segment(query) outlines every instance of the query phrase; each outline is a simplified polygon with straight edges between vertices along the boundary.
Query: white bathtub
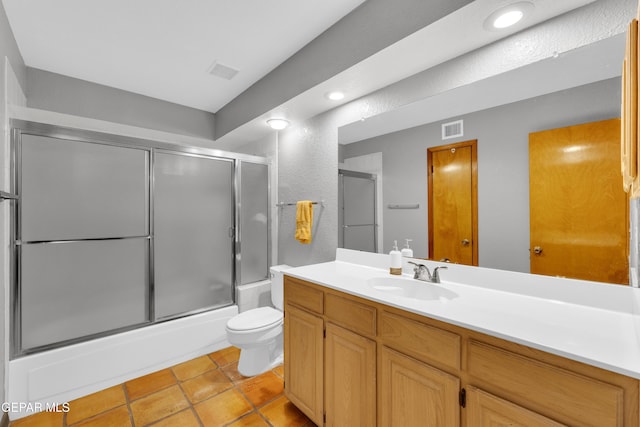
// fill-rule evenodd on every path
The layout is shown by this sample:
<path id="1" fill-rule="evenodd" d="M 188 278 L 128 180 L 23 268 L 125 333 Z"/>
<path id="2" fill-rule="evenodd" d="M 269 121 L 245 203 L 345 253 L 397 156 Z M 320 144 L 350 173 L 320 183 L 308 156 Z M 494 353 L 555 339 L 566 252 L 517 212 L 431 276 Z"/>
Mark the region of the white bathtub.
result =
<path id="1" fill-rule="evenodd" d="M 23 357 L 9 362 L 7 400 L 4 404 L 13 408 L 9 416 L 12 421 L 53 404 L 62 404 L 66 402 L 176 364 L 229 346 L 226 336 L 225 327 L 227 320 L 238 313 L 238 307 L 234 305 L 217 310 L 170 321 L 103 338 Z"/>

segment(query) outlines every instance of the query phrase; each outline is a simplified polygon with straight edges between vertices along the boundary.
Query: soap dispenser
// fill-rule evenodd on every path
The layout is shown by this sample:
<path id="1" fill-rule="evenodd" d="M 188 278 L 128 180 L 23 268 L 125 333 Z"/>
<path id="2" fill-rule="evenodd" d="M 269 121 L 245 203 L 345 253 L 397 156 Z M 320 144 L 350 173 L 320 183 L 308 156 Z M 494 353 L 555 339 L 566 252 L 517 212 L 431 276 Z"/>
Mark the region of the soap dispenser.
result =
<path id="1" fill-rule="evenodd" d="M 394 241 L 393 249 L 389 252 L 390 258 L 390 274 L 395 275 L 402 275 L 402 253 L 398 250 L 397 241 Z"/>
<path id="2" fill-rule="evenodd" d="M 410 247 L 409 241 L 410 242 L 413 240 L 411 239 L 405 239 L 406 243 L 405 242 L 405 246 L 401 251 L 402 258 L 403 257 L 408 257 L 412 258 L 413 256 L 413 251 Z"/>

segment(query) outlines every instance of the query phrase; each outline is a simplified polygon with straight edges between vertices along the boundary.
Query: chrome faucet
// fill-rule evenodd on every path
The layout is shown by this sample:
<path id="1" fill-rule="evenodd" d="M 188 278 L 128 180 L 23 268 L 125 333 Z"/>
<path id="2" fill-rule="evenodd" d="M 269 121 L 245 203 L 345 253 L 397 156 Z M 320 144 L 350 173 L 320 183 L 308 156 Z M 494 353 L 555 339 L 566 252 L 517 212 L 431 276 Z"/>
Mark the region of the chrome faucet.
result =
<path id="1" fill-rule="evenodd" d="M 414 279 L 425 281 L 433 283 L 440 283 L 440 279 L 439 272 L 440 269 L 447 269 L 447 266 L 439 266 L 434 269 L 433 274 L 429 271 L 428 267 L 423 264 L 419 264 L 408 260 L 409 263 L 414 265 Z"/>

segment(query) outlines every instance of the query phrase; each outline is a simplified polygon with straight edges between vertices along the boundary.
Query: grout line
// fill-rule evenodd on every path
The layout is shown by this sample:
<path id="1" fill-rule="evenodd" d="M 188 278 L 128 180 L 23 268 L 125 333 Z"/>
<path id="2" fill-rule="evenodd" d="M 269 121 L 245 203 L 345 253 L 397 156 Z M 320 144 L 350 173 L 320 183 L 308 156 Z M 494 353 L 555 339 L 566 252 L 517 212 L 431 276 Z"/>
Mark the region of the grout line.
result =
<path id="1" fill-rule="evenodd" d="M 135 424 L 131 407 L 131 401 L 128 390 L 126 386 L 126 382 L 123 382 L 122 385 L 125 397 L 125 404 L 127 408 L 128 413 L 131 426 L 135 427 Z M 66 418 L 66 413 L 65 416 Z"/>

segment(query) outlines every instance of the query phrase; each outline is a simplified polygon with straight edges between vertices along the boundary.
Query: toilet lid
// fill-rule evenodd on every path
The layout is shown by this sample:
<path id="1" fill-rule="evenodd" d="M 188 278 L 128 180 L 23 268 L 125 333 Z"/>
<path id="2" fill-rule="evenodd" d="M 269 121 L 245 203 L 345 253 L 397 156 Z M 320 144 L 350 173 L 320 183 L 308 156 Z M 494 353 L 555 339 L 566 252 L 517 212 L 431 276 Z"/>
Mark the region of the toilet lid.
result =
<path id="1" fill-rule="evenodd" d="M 269 307 L 259 307 L 261 308 L 252 309 L 244 312 L 230 319 L 227 324 L 227 328 L 234 330 L 248 330 L 266 327 L 282 321 L 283 317 L 283 313 L 275 308 Z"/>

